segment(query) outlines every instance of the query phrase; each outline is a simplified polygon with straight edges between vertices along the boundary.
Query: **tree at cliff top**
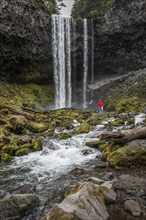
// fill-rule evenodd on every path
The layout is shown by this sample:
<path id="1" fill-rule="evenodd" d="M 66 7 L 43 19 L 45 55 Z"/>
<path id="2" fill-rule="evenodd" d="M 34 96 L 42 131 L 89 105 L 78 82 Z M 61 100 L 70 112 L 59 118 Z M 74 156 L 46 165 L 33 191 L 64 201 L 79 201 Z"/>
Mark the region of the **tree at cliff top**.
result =
<path id="1" fill-rule="evenodd" d="M 58 8 L 58 7 L 55 0 L 44 0 L 46 6 L 47 6 L 49 14 L 52 15 L 53 14 L 57 14 L 59 9 Z"/>
<path id="2" fill-rule="evenodd" d="M 75 0 L 75 2 L 72 9 L 72 16 L 77 19 L 88 18 L 92 18 L 97 19 L 97 20 L 102 18 L 105 12 L 106 11 L 107 11 L 114 2 L 116 0 Z"/>

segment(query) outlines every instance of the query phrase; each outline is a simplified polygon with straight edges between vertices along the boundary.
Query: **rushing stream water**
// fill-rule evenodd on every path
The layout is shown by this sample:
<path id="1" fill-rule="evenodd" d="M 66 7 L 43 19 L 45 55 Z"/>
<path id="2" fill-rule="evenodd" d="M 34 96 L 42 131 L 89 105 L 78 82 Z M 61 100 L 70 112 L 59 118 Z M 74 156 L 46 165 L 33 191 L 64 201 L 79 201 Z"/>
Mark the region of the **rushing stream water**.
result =
<path id="1" fill-rule="evenodd" d="M 98 150 L 90 148 L 85 145 L 85 142 L 90 141 L 97 140 L 97 137 L 101 131 L 101 127 L 97 126 L 93 131 L 87 134 L 76 135 L 69 139 L 65 140 L 50 139 L 46 139 L 44 142 L 43 150 L 39 152 L 35 152 L 25 156 L 17 157 L 9 164 L 0 166 L 0 175 L 1 189 L 6 191 L 10 193 L 36 193 L 40 197 L 41 203 L 39 210 L 36 217 L 28 219 L 39 219 L 39 215 L 41 215 L 44 210 L 45 202 L 48 210 L 54 201 L 59 202 L 59 197 L 60 191 L 66 187 L 69 187 L 72 181 L 69 177 L 64 178 L 64 175 L 68 175 L 71 171 L 78 167 L 81 168 L 89 167 L 90 160 L 92 161 L 100 154 Z M 56 133 L 60 133 L 57 130 Z"/>

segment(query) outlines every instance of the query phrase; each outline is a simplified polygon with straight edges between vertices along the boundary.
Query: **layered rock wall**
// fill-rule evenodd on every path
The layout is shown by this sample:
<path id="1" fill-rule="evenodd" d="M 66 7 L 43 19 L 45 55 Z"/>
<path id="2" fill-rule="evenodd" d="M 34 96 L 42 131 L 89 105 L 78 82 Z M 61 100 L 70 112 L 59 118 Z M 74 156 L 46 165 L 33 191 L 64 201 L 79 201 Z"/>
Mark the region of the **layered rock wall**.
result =
<path id="1" fill-rule="evenodd" d="M 14 82 L 32 82 L 45 83 L 49 82 L 52 78 L 51 62 L 51 45 L 50 24 L 49 15 L 43 0 L 1 0 L 0 5 L 0 78 L 9 81 Z"/>
<path id="2" fill-rule="evenodd" d="M 125 73 L 131 70 L 135 70 L 146 67 L 146 6 L 146 0 L 116 0 L 114 4 L 111 8 L 105 15 L 105 19 L 101 23 L 96 30 L 95 37 L 95 43 L 96 41 L 95 50 L 95 60 L 96 76 L 103 76 L 103 74 L 107 75 L 116 74 L 120 74 Z"/>

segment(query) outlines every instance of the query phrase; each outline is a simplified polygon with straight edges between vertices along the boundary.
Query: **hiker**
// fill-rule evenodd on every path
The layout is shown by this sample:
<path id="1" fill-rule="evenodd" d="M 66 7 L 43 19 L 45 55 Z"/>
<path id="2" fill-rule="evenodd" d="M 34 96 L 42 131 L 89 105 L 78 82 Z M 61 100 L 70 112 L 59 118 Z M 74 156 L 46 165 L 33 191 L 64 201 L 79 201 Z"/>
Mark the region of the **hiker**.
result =
<path id="1" fill-rule="evenodd" d="M 103 109 L 104 105 L 102 100 L 99 100 L 98 105 L 99 113 L 103 113 Z"/>

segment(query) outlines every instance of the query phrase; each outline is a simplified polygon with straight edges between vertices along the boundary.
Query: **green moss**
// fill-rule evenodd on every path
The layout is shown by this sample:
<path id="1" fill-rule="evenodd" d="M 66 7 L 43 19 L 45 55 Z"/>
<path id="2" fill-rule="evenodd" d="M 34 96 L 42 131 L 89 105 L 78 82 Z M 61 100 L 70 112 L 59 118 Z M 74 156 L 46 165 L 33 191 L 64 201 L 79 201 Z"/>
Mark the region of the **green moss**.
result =
<path id="1" fill-rule="evenodd" d="M 29 108 L 34 108 L 42 110 L 51 102 L 53 101 L 54 97 L 54 88 L 51 86 L 43 86 L 32 84 L 27 84 L 23 85 L 13 84 L 8 83 L 0 82 L 0 101 L 1 105 L 6 105 L 14 107 L 20 107 L 24 104 Z"/>
<path id="2" fill-rule="evenodd" d="M 137 166 L 138 165 L 146 165 L 146 149 L 142 147 L 139 147 L 125 146 L 113 152 L 108 155 L 107 160 L 111 166 L 126 167 L 128 167 L 133 165 Z"/>
<path id="3" fill-rule="evenodd" d="M 78 134 L 87 133 L 89 133 L 91 131 L 92 127 L 92 126 L 87 123 L 84 123 L 80 125 L 76 128 L 75 132 Z"/>
<path id="4" fill-rule="evenodd" d="M 13 115 L 15 116 L 11 116 L 9 119 L 9 123 L 11 123 L 6 127 L 13 131 L 17 134 L 22 134 L 24 131 L 25 125 L 26 127 L 27 122 L 26 118 L 23 116 L 17 115 Z"/>
<path id="5" fill-rule="evenodd" d="M 1 158 L 2 161 L 6 162 L 10 162 L 12 160 L 12 156 L 10 156 L 10 155 L 6 153 L 2 153 Z"/>
<path id="6" fill-rule="evenodd" d="M 140 112 L 145 105 L 146 105 L 146 101 L 139 98 L 140 97 L 134 96 L 136 97 L 131 97 L 123 96 L 122 98 L 116 99 L 111 99 L 108 104 L 108 109 L 112 108 L 111 107 L 115 109 L 118 113 L 123 113 L 123 112 L 127 113 L 132 112 L 136 112 L 136 113 Z"/>
<path id="7" fill-rule="evenodd" d="M 71 188 L 67 191 L 65 192 L 65 196 L 71 195 L 76 193 L 83 187 L 83 183 L 78 183 L 74 186 L 76 187 Z"/>
<path id="8" fill-rule="evenodd" d="M 3 147 L 2 150 L 3 152 L 8 154 L 12 156 L 14 156 L 16 151 L 18 150 L 18 146 L 14 143 L 9 143 L 9 144 Z"/>
<path id="9" fill-rule="evenodd" d="M 47 124 L 41 123 L 31 122 L 27 125 L 27 129 L 31 131 L 32 132 L 37 133 L 41 133 L 46 131 L 47 129 L 48 131 L 49 126 Z"/>
<path id="10" fill-rule="evenodd" d="M 61 208 L 55 207 L 57 208 L 55 208 L 49 212 L 48 216 L 44 217 L 44 219 L 42 220 L 48 220 L 46 219 L 53 220 L 78 220 L 80 219 L 76 217 L 75 214 L 69 213 L 64 212 Z"/>
<path id="11" fill-rule="evenodd" d="M 0 148 L 4 146 L 5 145 L 9 144 L 10 143 L 10 139 L 4 135 L 0 135 Z"/>
<path id="12" fill-rule="evenodd" d="M 59 134 L 58 139 L 63 140 L 63 139 L 67 139 L 72 137 L 72 134 L 70 133 L 61 133 L 63 134 Z"/>
<path id="13" fill-rule="evenodd" d="M 108 122 L 108 125 L 118 126 L 126 124 L 124 123 L 126 122 L 122 119 L 118 118 L 113 121 Z"/>
<path id="14" fill-rule="evenodd" d="M 107 147 L 109 146 L 105 143 L 101 142 L 101 145 L 99 142 L 99 147 L 98 147 L 101 152 L 103 152 L 104 151 L 106 147 Z"/>
<path id="15" fill-rule="evenodd" d="M 115 151 L 120 148 L 122 147 L 118 145 L 112 145 L 112 144 L 106 147 L 106 145 L 104 149 L 102 152 L 102 159 L 105 160 L 106 160 L 109 154 Z"/>
<path id="16" fill-rule="evenodd" d="M 95 0 L 94 1 L 88 0 L 75 0 L 75 2 L 73 6 L 72 12 L 72 16 L 77 19 L 79 20 L 87 17 L 89 18 L 93 18 L 97 20 L 100 20 L 104 18 L 104 14 L 113 4 L 115 0 L 101 0 L 103 1 Z"/>
<path id="17" fill-rule="evenodd" d="M 127 124 L 128 125 L 134 124 L 135 120 L 135 119 L 136 118 L 132 117 L 128 119 Z"/>
<path id="18" fill-rule="evenodd" d="M 32 142 L 33 148 L 35 151 L 39 151 L 42 150 L 42 140 L 40 139 L 33 139 Z"/>
<path id="19" fill-rule="evenodd" d="M 99 146 L 99 141 L 93 141 L 91 142 L 86 142 L 85 145 L 87 145 L 89 147 L 94 148 L 98 148 Z"/>
<path id="20" fill-rule="evenodd" d="M 15 156 L 21 156 L 29 154 L 29 149 L 27 148 L 24 148 L 20 149 L 15 152 Z"/>

